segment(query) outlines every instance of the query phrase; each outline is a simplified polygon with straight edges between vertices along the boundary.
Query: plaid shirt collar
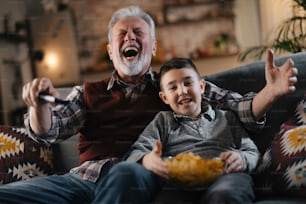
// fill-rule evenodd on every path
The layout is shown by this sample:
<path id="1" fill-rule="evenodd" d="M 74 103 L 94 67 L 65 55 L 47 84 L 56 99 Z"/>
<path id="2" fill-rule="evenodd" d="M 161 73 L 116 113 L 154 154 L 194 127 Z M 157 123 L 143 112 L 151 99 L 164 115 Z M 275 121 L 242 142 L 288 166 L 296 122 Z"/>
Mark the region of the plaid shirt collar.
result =
<path id="1" fill-rule="evenodd" d="M 209 122 L 214 120 L 216 116 L 216 114 L 214 110 L 208 103 L 202 102 L 201 107 L 201 117 L 203 117 L 209 121 Z M 174 111 L 173 113 L 174 117 L 178 122 L 189 121 L 196 121 L 200 118 L 191 118 L 193 117 L 177 114 Z"/>
<path id="2" fill-rule="evenodd" d="M 121 79 L 120 78 L 116 70 L 113 72 L 110 80 L 108 84 L 107 90 L 108 90 L 112 89 L 115 85 L 119 86 L 122 90 L 125 96 L 125 98 L 130 99 L 131 102 L 133 102 L 137 100 L 137 99 L 142 93 L 146 87 L 149 81 L 153 86 L 158 87 L 158 80 L 157 80 L 155 75 L 152 70 L 152 68 L 150 68 L 146 74 L 145 74 L 140 82 L 136 84 L 127 83 Z"/>

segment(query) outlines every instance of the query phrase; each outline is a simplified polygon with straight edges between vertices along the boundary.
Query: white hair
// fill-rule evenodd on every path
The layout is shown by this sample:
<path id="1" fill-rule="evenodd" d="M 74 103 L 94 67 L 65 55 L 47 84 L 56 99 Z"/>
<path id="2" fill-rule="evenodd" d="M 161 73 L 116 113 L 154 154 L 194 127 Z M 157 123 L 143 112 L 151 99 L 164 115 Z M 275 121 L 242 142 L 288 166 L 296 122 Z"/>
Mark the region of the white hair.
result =
<path id="1" fill-rule="evenodd" d="M 112 38 L 112 29 L 115 24 L 120 20 L 127 17 L 139 17 L 143 19 L 149 26 L 150 30 L 150 33 L 152 40 L 155 40 L 155 24 L 151 16 L 147 13 L 143 11 L 143 10 L 136 6 L 128 6 L 130 7 L 122 8 L 120 9 L 115 12 L 111 18 L 108 25 L 108 41 L 111 42 Z"/>

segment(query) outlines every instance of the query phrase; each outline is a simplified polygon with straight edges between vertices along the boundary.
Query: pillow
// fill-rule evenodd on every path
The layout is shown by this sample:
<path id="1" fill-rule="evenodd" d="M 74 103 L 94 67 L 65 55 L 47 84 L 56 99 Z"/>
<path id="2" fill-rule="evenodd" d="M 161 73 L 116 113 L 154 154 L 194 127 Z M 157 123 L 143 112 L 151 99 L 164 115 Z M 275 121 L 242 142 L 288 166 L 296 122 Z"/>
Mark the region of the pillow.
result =
<path id="1" fill-rule="evenodd" d="M 26 129 L 16 127 L 0 125 L 0 183 L 4 184 L 7 183 L 19 180 L 23 180 L 35 177 L 48 175 L 52 173 L 53 161 L 53 156 L 51 147 L 40 143 L 36 142 L 28 136 Z"/>
<path id="2" fill-rule="evenodd" d="M 270 146 L 264 154 L 261 162 L 254 176 L 255 185 L 258 191 L 262 193 L 272 192 L 277 195 L 294 195 L 306 197 L 306 93 L 304 98 L 297 106 L 294 115 L 289 120 L 282 124 L 278 133 L 277 133 Z"/>

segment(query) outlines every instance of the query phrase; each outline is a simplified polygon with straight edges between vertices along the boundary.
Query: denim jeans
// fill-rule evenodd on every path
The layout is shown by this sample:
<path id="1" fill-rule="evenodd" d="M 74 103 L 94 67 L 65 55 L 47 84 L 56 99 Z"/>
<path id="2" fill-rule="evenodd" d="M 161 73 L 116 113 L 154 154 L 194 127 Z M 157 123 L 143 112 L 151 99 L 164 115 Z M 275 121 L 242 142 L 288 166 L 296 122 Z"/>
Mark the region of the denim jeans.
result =
<path id="1" fill-rule="evenodd" d="M 253 187 L 253 181 L 250 175 L 243 173 L 230 173 L 232 174 L 227 174 L 220 177 L 208 187 L 207 191 L 203 195 L 201 203 L 208 203 L 229 204 L 248 204 L 253 203 L 255 199 L 255 195 Z"/>
<path id="2" fill-rule="evenodd" d="M 144 168 L 142 165 L 136 163 L 120 162 L 110 169 L 104 168 L 100 179 L 95 183 L 90 182 L 82 179 L 77 175 L 69 173 L 64 175 L 54 175 L 6 184 L 0 186 L 0 204 L 26 204 L 30 203 L 61 204 L 87 204 L 91 203 L 95 204 L 99 203 L 104 204 L 143 204 L 150 203 L 156 197 L 157 193 L 161 190 L 164 183 L 160 178 Z M 241 173 L 229 174 L 221 177 L 208 188 L 202 195 L 202 203 L 251 203 L 254 198 L 252 186 L 252 180 L 249 175 Z"/>
<path id="3" fill-rule="evenodd" d="M 39 178 L 35 178 L 28 180 L 19 181 L 8 184 L 0 185 L 0 204 L 26 204 L 30 203 L 49 204 L 88 204 L 86 203 L 117 204 L 121 203 L 130 204 L 143 204 L 152 200 L 155 196 L 159 188 L 161 188 L 158 177 L 146 170 L 140 164 L 124 162 L 120 162 L 110 169 L 104 167 L 100 179 L 95 183 L 90 182 L 82 179 L 77 175 L 69 173 L 62 175 L 53 175 Z"/>

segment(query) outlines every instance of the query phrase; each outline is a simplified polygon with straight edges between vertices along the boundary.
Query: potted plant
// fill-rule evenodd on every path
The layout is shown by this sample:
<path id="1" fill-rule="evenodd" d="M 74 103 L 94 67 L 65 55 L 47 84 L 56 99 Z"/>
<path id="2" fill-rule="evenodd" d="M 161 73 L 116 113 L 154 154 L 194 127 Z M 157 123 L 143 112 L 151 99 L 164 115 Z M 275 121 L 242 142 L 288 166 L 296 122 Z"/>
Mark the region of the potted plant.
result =
<path id="1" fill-rule="evenodd" d="M 276 38 L 270 42 L 265 45 L 251 47 L 240 53 L 238 57 L 240 61 L 244 61 L 248 57 L 250 57 L 258 60 L 261 59 L 266 50 L 270 48 L 274 49 L 275 53 L 278 54 L 283 52 L 287 52 L 294 53 L 301 52 L 306 50 L 306 0 L 293 0 L 296 6 L 303 11 L 298 14 L 296 14 L 292 17 L 288 19 L 281 24 L 277 27 L 275 33 L 277 33 Z"/>

